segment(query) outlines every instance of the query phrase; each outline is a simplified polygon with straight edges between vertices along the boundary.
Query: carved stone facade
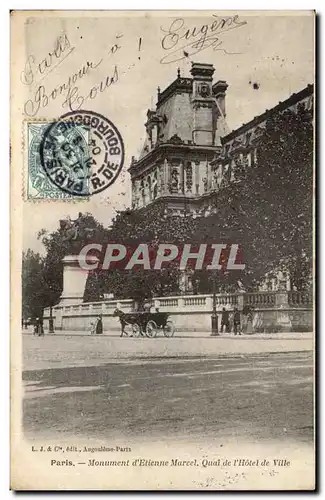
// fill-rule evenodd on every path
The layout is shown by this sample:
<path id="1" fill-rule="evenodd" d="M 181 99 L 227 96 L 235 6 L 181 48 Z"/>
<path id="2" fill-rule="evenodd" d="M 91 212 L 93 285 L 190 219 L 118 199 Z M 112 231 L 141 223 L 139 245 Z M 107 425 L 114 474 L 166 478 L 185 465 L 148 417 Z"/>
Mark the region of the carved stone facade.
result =
<path id="1" fill-rule="evenodd" d="M 211 64 L 192 63 L 191 78 L 183 78 L 178 70 L 176 79 L 162 93 L 158 88 L 158 99 L 155 110 L 147 110 L 146 139 L 138 161 L 133 157 L 129 171 L 131 176 L 132 188 L 132 204 L 134 209 L 140 209 L 159 200 L 165 202 L 167 212 L 180 216 L 190 212 L 193 216 L 203 216 L 215 211 L 212 201 L 223 186 L 229 182 L 239 182 L 245 171 L 258 161 L 258 144 L 268 118 L 272 113 L 280 113 L 288 109 L 296 112 L 301 105 L 311 110 L 313 106 L 313 86 L 309 85 L 298 94 L 294 94 L 283 102 L 230 133 L 226 123 L 226 113 L 225 96 L 228 85 L 225 81 L 219 80 L 213 84 L 213 75 L 215 71 Z"/>

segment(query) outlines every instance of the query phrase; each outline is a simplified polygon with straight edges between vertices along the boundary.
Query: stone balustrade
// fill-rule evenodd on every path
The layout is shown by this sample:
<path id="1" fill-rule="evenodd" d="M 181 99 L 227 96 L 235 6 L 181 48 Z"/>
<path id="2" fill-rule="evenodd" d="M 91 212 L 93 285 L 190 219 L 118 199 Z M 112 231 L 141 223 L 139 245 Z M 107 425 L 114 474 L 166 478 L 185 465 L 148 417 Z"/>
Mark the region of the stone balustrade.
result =
<path id="1" fill-rule="evenodd" d="M 312 306 L 313 301 L 313 297 L 311 292 L 305 292 L 289 291 L 288 294 L 288 301 L 289 305 L 296 307 Z"/>
<path id="2" fill-rule="evenodd" d="M 216 294 L 216 308 L 220 327 L 221 315 L 223 308 L 229 311 L 231 316 L 236 306 L 240 312 L 247 304 L 253 308 L 253 328 L 255 332 L 298 331 L 313 331 L 313 320 L 312 297 L 308 292 L 296 292 L 278 291 L 273 292 L 236 293 L 228 294 Z M 120 300 L 114 299 L 97 302 L 54 306 L 53 311 L 55 329 L 72 331 L 89 330 L 92 322 L 98 315 L 102 315 L 104 325 L 104 329 L 117 331 L 120 327 L 118 318 L 113 316 L 113 312 L 117 307 L 125 312 L 132 312 L 134 302 L 130 299 Z M 210 293 L 206 295 L 189 295 L 165 297 L 157 297 L 147 302 L 153 312 L 157 307 L 160 312 L 168 312 L 177 330 L 190 331 L 211 331 L 211 315 L 213 308 L 213 297 Z M 49 311 L 47 308 L 44 312 L 44 327 L 48 328 Z"/>
<path id="3" fill-rule="evenodd" d="M 274 307 L 276 302 L 276 293 L 278 292 L 258 292 L 254 293 L 246 293 L 244 296 L 244 304 L 249 306 L 256 307 Z"/>

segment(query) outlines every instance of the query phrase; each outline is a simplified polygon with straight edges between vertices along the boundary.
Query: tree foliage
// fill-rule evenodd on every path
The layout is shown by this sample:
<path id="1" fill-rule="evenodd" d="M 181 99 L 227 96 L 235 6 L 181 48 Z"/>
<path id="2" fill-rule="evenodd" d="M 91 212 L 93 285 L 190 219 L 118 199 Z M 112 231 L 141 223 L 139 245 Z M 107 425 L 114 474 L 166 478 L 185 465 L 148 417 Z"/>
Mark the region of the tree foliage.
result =
<path id="1" fill-rule="evenodd" d="M 300 104 L 297 113 L 288 110 L 281 114 L 274 114 L 267 120 L 265 129 L 257 144 L 257 161 L 253 161 L 250 167 L 235 169 L 235 180 L 228 181 L 218 193 L 214 203 L 217 213 L 202 220 L 195 239 L 208 238 L 210 234 L 218 235 L 219 240 L 238 244 L 243 252 L 243 261 L 246 266 L 245 271 L 238 274 L 231 272 L 227 275 L 218 275 L 226 287 L 231 290 L 238 276 L 247 289 L 256 289 L 267 273 L 277 273 L 280 269 L 289 273 L 291 283 L 298 291 L 306 288 L 310 282 L 312 265 L 313 156 L 313 126 L 311 112 Z"/>
<path id="2" fill-rule="evenodd" d="M 22 312 L 23 318 L 34 318 L 42 316 L 44 308 L 55 305 L 60 297 L 61 291 L 59 284 L 58 276 L 53 277 L 52 269 L 48 267 L 48 264 L 45 258 L 29 249 L 26 253 L 23 253 L 22 266 Z"/>
<path id="3" fill-rule="evenodd" d="M 300 105 L 297 114 L 289 110 L 272 116 L 266 123 L 265 131 L 259 143 L 257 162 L 247 169 L 244 180 L 240 184 L 242 188 L 238 201 L 237 209 L 240 214 L 240 222 L 239 235 L 245 242 L 245 252 L 247 248 L 247 264 L 258 282 L 267 272 L 277 269 L 288 271 L 293 285 L 298 289 L 306 288 L 310 272 L 312 261 L 312 218 L 313 196 L 313 128 L 310 112 Z"/>
<path id="4" fill-rule="evenodd" d="M 141 243 L 145 243 L 153 250 L 157 248 L 160 243 L 180 245 L 186 242 L 191 242 L 191 236 L 197 223 L 193 218 L 174 217 L 166 214 L 163 203 L 158 203 L 148 209 L 137 211 L 127 210 L 118 214 L 109 231 L 109 243 L 120 243 L 130 248 L 134 248 Z M 176 263 L 175 263 L 159 271 L 153 269 L 147 270 L 135 267 L 131 270 L 114 269 L 97 273 L 99 275 L 100 289 L 109 292 L 113 292 L 117 298 L 131 298 L 139 300 L 159 295 L 177 294 L 180 290 L 180 279 L 181 273 Z"/>

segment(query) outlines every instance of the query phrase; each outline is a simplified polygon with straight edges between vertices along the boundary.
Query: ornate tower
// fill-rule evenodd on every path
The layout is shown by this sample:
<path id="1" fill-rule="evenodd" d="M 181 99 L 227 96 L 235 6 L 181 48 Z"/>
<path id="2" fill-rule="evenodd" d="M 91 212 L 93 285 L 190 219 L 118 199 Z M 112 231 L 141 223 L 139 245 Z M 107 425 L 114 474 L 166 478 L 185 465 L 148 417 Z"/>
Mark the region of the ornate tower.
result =
<path id="1" fill-rule="evenodd" d="M 213 189 L 213 182 L 210 161 L 221 148 L 221 138 L 229 131 L 225 121 L 225 108 L 224 99 L 227 85 L 224 81 L 222 86 L 219 81 L 214 86 L 212 81 L 215 68 L 210 64 L 192 63 L 191 74 L 193 78 L 183 78 L 178 70 L 176 78 L 162 93 L 158 87 L 158 96 L 156 108 L 147 112 L 146 131 L 146 139 L 139 159 L 132 158 L 130 170 L 132 185 L 132 199 L 133 207 L 138 209 L 160 200 L 164 202 L 168 210 L 176 214 L 181 214 L 185 211 L 195 213 L 201 210 L 203 197 Z"/>

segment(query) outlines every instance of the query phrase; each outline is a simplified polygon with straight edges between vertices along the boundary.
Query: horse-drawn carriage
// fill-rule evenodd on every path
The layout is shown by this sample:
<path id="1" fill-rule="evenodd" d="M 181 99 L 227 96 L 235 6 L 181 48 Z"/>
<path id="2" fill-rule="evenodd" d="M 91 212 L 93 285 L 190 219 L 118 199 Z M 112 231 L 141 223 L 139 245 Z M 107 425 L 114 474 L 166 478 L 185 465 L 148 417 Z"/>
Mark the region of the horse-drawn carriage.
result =
<path id="1" fill-rule="evenodd" d="M 145 336 L 152 338 L 156 337 L 158 330 L 162 330 L 163 334 L 167 337 L 173 337 L 175 329 L 172 321 L 168 319 L 170 313 L 160 312 L 138 312 L 126 313 L 117 308 L 112 315 L 119 317 L 122 329 L 121 336 L 125 334 L 128 336 L 135 336 L 133 337 Z"/>

